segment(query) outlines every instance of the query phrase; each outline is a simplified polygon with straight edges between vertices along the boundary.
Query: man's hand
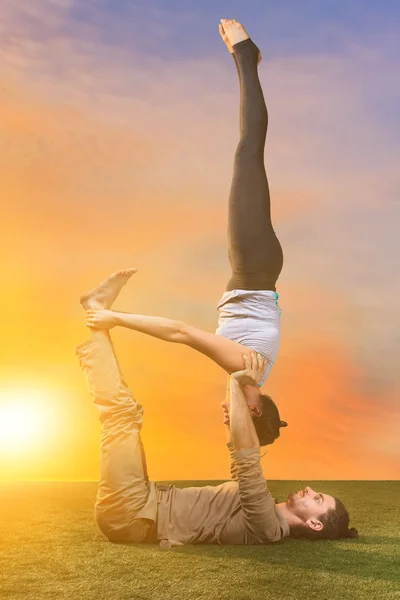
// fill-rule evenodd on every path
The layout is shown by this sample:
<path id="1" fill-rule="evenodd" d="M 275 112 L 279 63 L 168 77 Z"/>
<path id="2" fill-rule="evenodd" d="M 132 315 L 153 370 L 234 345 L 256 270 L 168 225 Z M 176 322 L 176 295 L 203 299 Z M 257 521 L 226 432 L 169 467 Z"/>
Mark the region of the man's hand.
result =
<path id="1" fill-rule="evenodd" d="M 249 356 L 245 354 L 243 356 L 245 366 L 245 370 L 238 371 L 231 374 L 231 377 L 237 381 L 241 386 L 246 385 L 257 385 L 261 380 L 267 367 L 268 362 L 260 353 L 251 352 Z"/>
<path id="2" fill-rule="evenodd" d="M 105 309 L 99 310 L 88 309 L 86 312 L 87 318 L 86 323 L 87 327 L 94 329 L 111 329 L 117 325 L 116 313 L 114 311 Z"/>

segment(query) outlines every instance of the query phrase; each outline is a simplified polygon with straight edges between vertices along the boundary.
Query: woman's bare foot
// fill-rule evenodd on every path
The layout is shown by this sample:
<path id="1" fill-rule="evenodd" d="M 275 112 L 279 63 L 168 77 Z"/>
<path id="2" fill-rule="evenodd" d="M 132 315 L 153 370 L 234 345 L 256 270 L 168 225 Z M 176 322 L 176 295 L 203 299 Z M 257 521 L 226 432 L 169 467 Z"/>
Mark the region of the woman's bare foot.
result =
<path id="1" fill-rule="evenodd" d="M 80 297 L 80 302 L 85 310 L 94 310 L 109 309 L 117 297 L 122 288 L 127 282 L 132 275 L 136 272 L 135 268 L 124 270 L 122 270 L 112 274 L 101 283 L 92 291 Z"/>
<path id="2" fill-rule="evenodd" d="M 89 309 L 87 312 L 87 320 L 86 324 L 89 328 L 98 329 L 110 329 L 117 325 L 116 313 L 114 311 L 105 309 L 101 310 L 93 310 Z"/>
<path id="3" fill-rule="evenodd" d="M 221 21 L 223 32 L 222 32 L 220 27 L 220 32 L 222 37 L 227 46 L 230 53 L 234 53 L 234 45 L 249 38 L 250 37 L 247 32 L 244 28 L 242 24 L 235 19 L 230 20 L 226 19 L 221 19 Z M 262 59 L 262 55 L 260 51 L 259 52 L 258 65 Z"/>
<path id="4" fill-rule="evenodd" d="M 225 32 L 224 28 L 222 24 L 219 24 L 219 30 L 220 34 L 230 53 L 231 54 L 235 53 L 234 52 L 232 46 L 229 41 L 228 37 Z"/>

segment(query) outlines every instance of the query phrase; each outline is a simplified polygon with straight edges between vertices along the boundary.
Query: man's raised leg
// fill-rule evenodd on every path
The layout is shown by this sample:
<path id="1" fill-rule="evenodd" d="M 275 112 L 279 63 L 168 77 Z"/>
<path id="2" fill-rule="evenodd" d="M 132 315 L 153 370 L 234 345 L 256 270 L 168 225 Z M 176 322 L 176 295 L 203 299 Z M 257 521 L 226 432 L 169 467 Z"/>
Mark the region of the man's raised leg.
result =
<path id="1" fill-rule="evenodd" d="M 101 530 L 112 542 L 136 542 L 147 541 L 154 533 L 157 508 L 155 486 L 148 481 L 144 454 L 140 436 L 143 420 L 143 408 L 135 399 L 122 377 L 109 332 L 104 330 L 91 330 L 91 339 L 78 346 L 76 350 L 81 366 L 87 378 L 90 393 L 94 398 L 94 403 L 99 412 L 102 425 L 100 459 L 100 479 L 95 508 L 96 520 Z M 126 276 L 130 274 L 122 271 L 107 279 L 93 292 L 84 296 L 81 300 L 84 308 L 111 306 L 111 297 L 115 298 L 126 281 Z M 100 288 L 101 298 L 98 292 Z"/>

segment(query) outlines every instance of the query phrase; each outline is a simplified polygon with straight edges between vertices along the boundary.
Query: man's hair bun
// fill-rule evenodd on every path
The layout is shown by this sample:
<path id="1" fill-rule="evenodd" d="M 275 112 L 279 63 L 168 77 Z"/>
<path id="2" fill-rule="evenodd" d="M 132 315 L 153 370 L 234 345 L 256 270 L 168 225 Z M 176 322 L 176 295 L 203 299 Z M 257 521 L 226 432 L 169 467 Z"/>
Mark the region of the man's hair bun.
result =
<path id="1" fill-rule="evenodd" d="M 353 528 L 349 528 L 346 533 L 347 534 L 346 537 L 351 538 L 358 538 L 359 536 L 358 532 L 356 528 L 352 527 Z"/>

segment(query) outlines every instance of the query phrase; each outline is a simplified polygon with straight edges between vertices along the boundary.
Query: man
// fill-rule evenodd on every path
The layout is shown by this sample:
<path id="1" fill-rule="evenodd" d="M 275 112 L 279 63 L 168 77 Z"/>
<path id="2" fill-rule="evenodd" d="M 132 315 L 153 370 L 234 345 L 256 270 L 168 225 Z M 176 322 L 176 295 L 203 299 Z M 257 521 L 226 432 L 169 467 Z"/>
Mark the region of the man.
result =
<path id="1" fill-rule="evenodd" d="M 149 481 L 140 433 L 143 422 L 143 408 L 135 399 L 122 376 L 108 330 L 90 327 L 91 339 L 77 347 L 77 353 L 102 423 L 100 466 L 100 480 L 95 510 L 96 520 L 102 532 L 113 542 L 160 542 L 162 547 L 194 543 L 241 544 L 261 544 L 277 541 L 292 534 L 296 536 L 307 535 L 323 537 L 356 537 L 357 531 L 348 529 L 349 517 L 344 505 L 337 499 L 327 494 L 314 492 L 310 487 L 289 495 L 287 501 L 276 505 L 266 485 L 260 461 L 260 446 L 249 408 L 243 393 L 242 385 L 257 385 L 264 375 L 267 361 L 259 354 L 244 355 L 244 369 L 230 374 L 230 403 L 224 402 L 224 420 L 231 460 L 232 481 L 216 486 L 181 488 L 160 485 Z M 92 292 L 82 297 L 81 301 L 86 311 L 109 309 L 121 289 L 136 270 L 131 269 L 112 274 Z"/>

